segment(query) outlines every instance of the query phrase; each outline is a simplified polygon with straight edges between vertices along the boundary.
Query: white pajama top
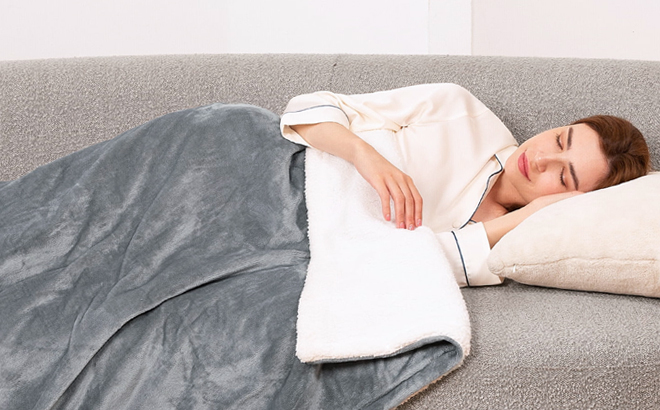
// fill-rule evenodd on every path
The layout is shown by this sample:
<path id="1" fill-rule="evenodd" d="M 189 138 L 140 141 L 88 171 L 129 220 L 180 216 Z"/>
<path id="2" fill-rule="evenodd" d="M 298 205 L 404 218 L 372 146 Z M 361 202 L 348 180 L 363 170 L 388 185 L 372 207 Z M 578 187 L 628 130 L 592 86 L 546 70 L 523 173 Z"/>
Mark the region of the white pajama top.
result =
<path id="1" fill-rule="evenodd" d="M 343 95 L 325 91 L 297 96 L 290 101 L 281 120 L 281 132 L 287 140 L 310 147 L 308 143 L 289 126 L 295 125 L 333 122 L 341 124 L 359 136 L 368 133 L 380 133 L 379 138 L 393 138 L 404 154 L 402 171 L 412 178 L 423 199 L 423 224 L 433 230 L 448 260 L 459 286 L 478 286 L 499 284 L 503 280 L 489 272 L 486 262 L 490 248 L 483 224 L 471 222 L 471 218 L 501 172 L 505 162 L 517 147 L 517 143 L 505 125 L 482 103 L 468 91 L 456 84 L 426 84 L 373 93 L 356 95 Z"/>

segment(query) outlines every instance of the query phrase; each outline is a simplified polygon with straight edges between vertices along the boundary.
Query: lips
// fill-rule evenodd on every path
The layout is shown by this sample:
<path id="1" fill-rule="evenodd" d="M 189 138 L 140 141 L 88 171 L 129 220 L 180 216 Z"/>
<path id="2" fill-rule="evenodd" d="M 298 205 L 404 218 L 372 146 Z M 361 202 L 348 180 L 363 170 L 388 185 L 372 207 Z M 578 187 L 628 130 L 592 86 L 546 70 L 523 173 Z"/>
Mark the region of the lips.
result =
<path id="1" fill-rule="evenodd" d="M 524 152 L 519 156 L 518 161 L 518 167 L 521 173 L 529 180 L 530 180 L 529 175 L 529 164 L 527 159 L 526 152 Z"/>

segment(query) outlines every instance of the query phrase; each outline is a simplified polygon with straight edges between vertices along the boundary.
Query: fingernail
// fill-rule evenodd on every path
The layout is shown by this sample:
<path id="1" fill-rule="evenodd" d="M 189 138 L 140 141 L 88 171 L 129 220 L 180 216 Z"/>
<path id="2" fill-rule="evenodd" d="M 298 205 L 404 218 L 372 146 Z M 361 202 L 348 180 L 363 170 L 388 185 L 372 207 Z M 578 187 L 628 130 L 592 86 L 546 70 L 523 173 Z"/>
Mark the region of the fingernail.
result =
<path id="1" fill-rule="evenodd" d="M 410 224 L 408 228 L 409 230 L 413 230 L 413 224 Z"/>
<path id="2" fill-rule="evenodd" d="M 399 223 L 399 228 L 405 229 L 403 228 L 405 228 L 405 224 L 406 223 L 403 222 Z"/>
<path id="3" fill-rule="evenodd" d="M 390 221 L 391 219 L 391 215 L 387 214 L 385 217 L 387 221 Z"/>
<path id="4" fill-rule="evenodd" d="M 417 227 L 418 227 L 422 225 L 422 223 L 421 219 L 418 219 L 416 223 Z"/>

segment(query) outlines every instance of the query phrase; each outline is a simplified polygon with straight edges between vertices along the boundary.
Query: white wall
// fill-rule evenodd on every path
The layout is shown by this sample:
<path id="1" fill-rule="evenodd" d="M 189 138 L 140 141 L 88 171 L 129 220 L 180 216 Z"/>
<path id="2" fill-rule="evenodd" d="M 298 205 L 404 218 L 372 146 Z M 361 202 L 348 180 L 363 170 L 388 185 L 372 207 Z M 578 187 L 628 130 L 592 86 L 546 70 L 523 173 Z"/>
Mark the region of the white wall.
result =
<path id="1" fill-rule="evenodd" d="M 660 37 L 660 1 L 646 0 L 304 0 L 0 0 L 0 60 L 117 55 L 210 53 L 332 53 L 461 54 L 625 58 L 660 60 L 660 46 L 656 42 Z"/>
<path id="2" fill-rule="evenodd" d="M 471 43 L 472 19 L 472 0 L 428 0 L 428 15 L 429 35 L 428 53 L 435 54 L 470 55 L 472 46 Z"/>
<path id="3" fill-rule="evenodd" d="M 447 54 L 470 54 L 470 0 L 431 0 L 432 11 L 427 0 L 337 0 L 327 1 L 305 0 L 38 0 L 0 0 L 0 60 L 108 55 L 207 53 L 364 53 L 425 54 L 429 52 Z"/>
<path id="4" fill-rule="evenodd" d="M 526 0 L 472 0 L 473 14 L 472 53 L 478 55 L 532 56 L 551 57 L 608 58 L 660 60 L 660 1 L 654 0 L 556 0 L 548 1 Z"/>

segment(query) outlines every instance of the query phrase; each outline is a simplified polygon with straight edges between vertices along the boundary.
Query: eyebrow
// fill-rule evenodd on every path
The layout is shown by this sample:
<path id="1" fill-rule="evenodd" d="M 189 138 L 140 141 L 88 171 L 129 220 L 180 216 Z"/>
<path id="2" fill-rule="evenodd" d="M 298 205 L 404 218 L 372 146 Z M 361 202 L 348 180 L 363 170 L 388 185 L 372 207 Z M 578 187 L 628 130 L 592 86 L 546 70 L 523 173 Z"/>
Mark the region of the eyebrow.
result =
<path id="1" fill-rule="evenodd" d="M 570 174 L 571 174 L 576 190 L 579 190 L 579 183 L 574 166 L 572 162 L 570 162 L 569 165 Z M 573 132 L 573 128 L 569 127 L 568 131 L 567 142 L 567 150 L 571 148 L 572 142 Z"/>

